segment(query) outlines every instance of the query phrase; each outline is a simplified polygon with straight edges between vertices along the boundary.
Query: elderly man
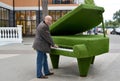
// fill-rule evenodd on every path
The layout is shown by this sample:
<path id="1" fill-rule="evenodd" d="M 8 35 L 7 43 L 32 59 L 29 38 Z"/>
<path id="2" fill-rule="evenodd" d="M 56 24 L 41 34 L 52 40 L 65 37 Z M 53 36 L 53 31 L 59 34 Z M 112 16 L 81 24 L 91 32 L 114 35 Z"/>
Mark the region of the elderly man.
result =
<path id="1" fill-rule="evenodd" d="M 33 44 L 33 48 L 37 51 L 37 78 L 41 78 L 45 79 L 49 77 L 46 76 L 51 75 L 55 74 L 51 72 L 50 73 L 48 66 L 47 57 L 46 53 L 49 53 L 50 51 L 50 47 L 57 47 L 54 43 L 52 39 L 50 34 L 49 27 L 51 25 L 52 21 L 52 17 L 48 15 L 47 15 L 44 20 L 44 21 L 41 22 L 38 26 L 36 30 L 36 34 L 35 39 Z M 43 68 L 44 75 L 43 76 L 42 70 L 42 66 Z"/>

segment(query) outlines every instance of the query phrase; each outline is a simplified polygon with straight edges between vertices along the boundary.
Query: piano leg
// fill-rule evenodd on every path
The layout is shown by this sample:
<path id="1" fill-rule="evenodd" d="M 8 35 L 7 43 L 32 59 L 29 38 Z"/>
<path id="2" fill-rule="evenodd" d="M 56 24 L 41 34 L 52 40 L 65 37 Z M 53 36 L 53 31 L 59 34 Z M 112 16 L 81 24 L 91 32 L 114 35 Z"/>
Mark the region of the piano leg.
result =
<path id="1" fill-rule="evenodd" d="M 95 56 L 93 56 L 92 59 L 91 64 L 93 64 L 95 59 Z"/>
<path id="2" fill-rule="evenodd" d="M 86 77 L 88 73 L 89 68 L 92 60 L 92 57 L 87 57 L 89 58 L 77 58 L 79 71 L 80 73 L 81 78 L 82 77 Z"/>
<path id="3" fill-rule="evenodd" d="M 59 63 L 59 59 L 60 55 L 54 55 L 50 54 L 50 56 L 53 68 L 56 69 L 58 68 Z"/>

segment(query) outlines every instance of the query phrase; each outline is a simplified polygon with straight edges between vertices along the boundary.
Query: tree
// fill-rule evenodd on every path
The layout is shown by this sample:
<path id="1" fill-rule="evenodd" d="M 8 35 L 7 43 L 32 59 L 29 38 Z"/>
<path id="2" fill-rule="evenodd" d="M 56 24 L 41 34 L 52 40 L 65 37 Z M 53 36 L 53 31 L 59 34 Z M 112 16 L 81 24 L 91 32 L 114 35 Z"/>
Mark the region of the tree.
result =
<path id="1" fill-rule="evenodd" d="M 42 18 L 43 20 L 45 16 L 48 15 L 48 0 L 42 0 Z"/>
<path id="2" fill-rule="evenodd" d="M 113 15 L 113 20 L 116 20 L 120 25 L 120 10 L 118 11 L 116 11 Z"/>
<path id="3" fill-rule="evenodd" d="M 116 21 L 113 21 L 112 23 L 114 27 L 118 27 L 119 25 L 120 24 Z"/>
<path id="4" fill-rule="evenodd" d="M 105 27 L 116 27 L 120 24 L 116 21 L 108 20 L 109 21 L 105 21 Z"/>
<path id="5" fill-rule="evenodd" d="M 110 21 L 105 21 L 105 27 L 112 27 L 113 25 L 112 21 L 113 22 L 114 21 L 108 20 Z"/>

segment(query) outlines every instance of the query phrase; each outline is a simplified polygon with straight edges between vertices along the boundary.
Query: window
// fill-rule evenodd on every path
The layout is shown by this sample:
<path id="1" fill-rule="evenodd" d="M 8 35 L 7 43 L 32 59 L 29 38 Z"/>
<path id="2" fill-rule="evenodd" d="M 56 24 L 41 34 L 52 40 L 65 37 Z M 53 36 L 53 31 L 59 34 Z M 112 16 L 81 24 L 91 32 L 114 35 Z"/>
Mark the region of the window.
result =
<path id="1" fill-rule="evenodd" d="M 0 19 L 2 19 L 2 8 L 0 8 Z"/>
<path id="2" fill-rule="evenodd" d="M 59 12 L 62 12 L 58 10 L 57 12 L 56 10 L 56 20 L 60 18 L 61 17 L 61 13 Z"/>
<path id="3" fill-rule="evenodd" d="M 74 4 L 74 0 L 53 0 L 53 2 L 52 0 L 53 4 Z"/>
<path id="4" fill-rule="evenodd" d="M 35 11 L 31 11 L 31 20 L 36 20 L 36 12 Z"/>
<path id="5" fill-rule="evenodd" d="M 56 21 L 63 16 L 71 10 L 49 10 L 49 15 L 52 16 L 53 20 L 54 23 Z"/>
<path id="6" fill-rule="evenodd" d="M 0 7 L 0 27 L 8 27 L 9 25 L 9 10 L 4 8 Z"/>
<path id="7" fill-rule="evenodd" d="M 15 20 L 20 20 L 20 12 L 18 10 L 15 14 Z"/>
<path id="8" fill-rule="evenodd" d="M 20 20 L 25 20 L 25 11 L 21 11 L 20 16 Z"/>
<path id="9" fill-rule="evenodd" d="M 27 35 L 27 36 L 30 35 L 30 36 L 35 34 L 36 26 L 36 11 L 26 10 L 22 11 L 16 11 L 15 13 L 16 19 L 15 17 L 16 21 L 16 25 L 22 25 L 22 32 L 24 36 Z"/>
<path id="10" fill-rule="evenodd" d="M 61 12 L 61 15 L 64 16 L 67 12 L 65 10 Z"/>
<path id="11" fill-rule="evenodd" d="M 0 19 L 0 27 L 2 27 L 2 21 Z"/>
<path id="12" fill-rule="evenodd" d="M 55 17 L 56 13 L 55 10 L 49 10 L 49 15 L 52 16 L 53 20 L 53 22 L 56 21 L 56 15 Z"/>
<path id="13" fill-rule="evenodd" d="M 85 0 L 74 0 L 74 4 L 79 4 L 83 3 L 83 5 Z"/>

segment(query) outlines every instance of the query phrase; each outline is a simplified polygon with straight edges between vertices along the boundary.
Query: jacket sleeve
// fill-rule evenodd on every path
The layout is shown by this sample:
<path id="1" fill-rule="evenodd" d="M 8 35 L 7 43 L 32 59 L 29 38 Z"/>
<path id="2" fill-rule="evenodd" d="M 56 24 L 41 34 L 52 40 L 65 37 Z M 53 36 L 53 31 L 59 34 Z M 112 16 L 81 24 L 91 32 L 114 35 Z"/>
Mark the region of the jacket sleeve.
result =
<path id="1" fill-rule="evenodd" d="M 50 28 L 44 27 L 40 30 L 40 34 L 43 39 L 49 44 L 53 46 L 54 46 L 54 42 L 53 42 L 49 29 Z"/>

